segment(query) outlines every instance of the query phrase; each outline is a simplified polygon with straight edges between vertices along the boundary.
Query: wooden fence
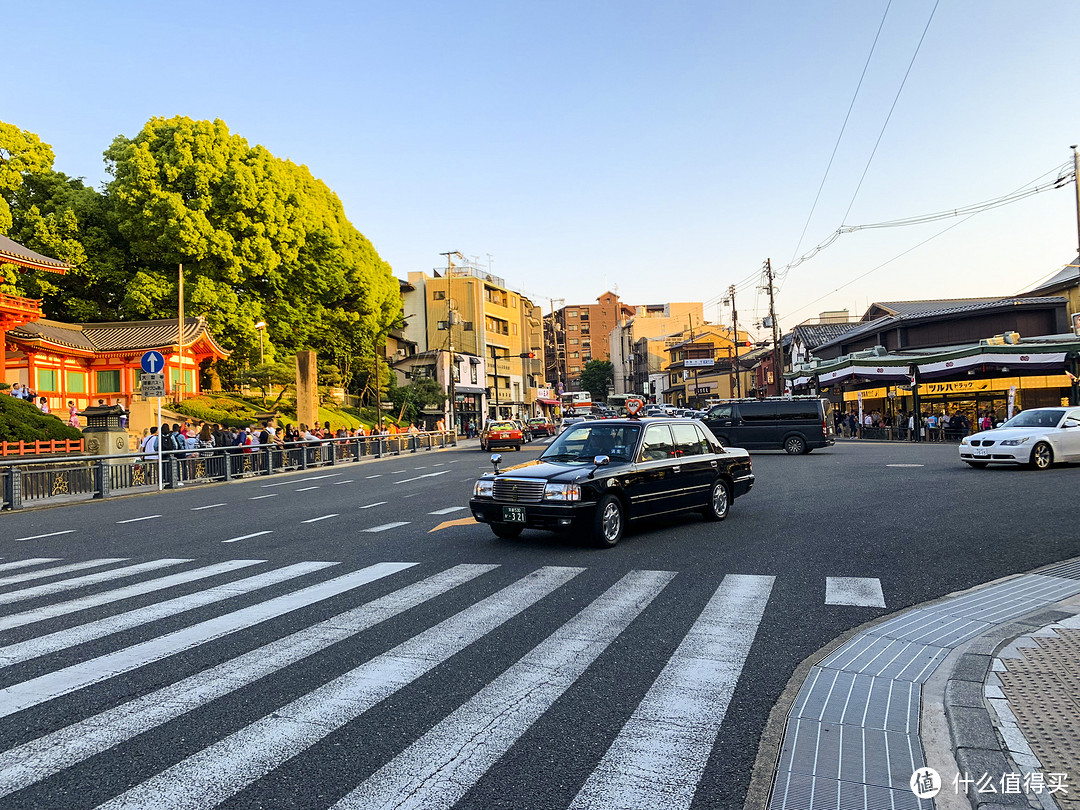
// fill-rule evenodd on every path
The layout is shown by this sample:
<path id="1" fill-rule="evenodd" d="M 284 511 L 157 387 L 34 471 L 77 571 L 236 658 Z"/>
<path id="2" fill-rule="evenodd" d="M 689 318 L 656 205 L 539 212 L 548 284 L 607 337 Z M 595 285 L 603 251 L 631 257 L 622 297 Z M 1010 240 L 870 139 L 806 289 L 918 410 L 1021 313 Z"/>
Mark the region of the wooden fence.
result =
<path id="1" fill-rule="evenodd" d="M 0 441 L 0 457 L 36 455 L 55 453 L 83 453 L 85 439 L 77 440 L 57 440 L 26 442 L 24 441 L 14 442 Z"/>

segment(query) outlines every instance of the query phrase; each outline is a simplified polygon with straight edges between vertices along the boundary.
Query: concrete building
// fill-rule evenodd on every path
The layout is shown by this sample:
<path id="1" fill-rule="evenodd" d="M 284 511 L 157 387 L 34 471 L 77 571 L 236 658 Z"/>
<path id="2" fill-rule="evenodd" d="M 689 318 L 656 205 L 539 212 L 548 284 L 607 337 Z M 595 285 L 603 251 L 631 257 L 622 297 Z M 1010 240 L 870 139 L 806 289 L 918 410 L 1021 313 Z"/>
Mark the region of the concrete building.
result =
<path id="1" fill-rule="evenodd" d="M 633 307 L 633 314 L 624 317 L 609 334 L 610 359 L 614 368 L 614 389 L 616 394 L 652 394 L 663 385 L 650 392 L 645 386 L 660 380 L 668 361 L 666 338 L 692 326 L 698 328 L 704 325 L 703 304 L 699 302 L 674 302 Z"/>
<path id="2" fill-rule="evenodd" d="M 620 302 L 616 293 L 608 291 L 597 298 L 597 304 L 567 305 L 556 311 L 545 322 L 544 342 L 554 360 L 544 368 L 552 382 L 561 382 L 566 390 L 579 390 L 579 379 L 585 364 L 592 360 L 612 360 L 610 338 L 612 331 L 622 320 L 633 316 L 635 309 Z"/>
<path id="3" fill-rule="evenodd" d="M 453 408 L 455 425 L 462 431 L 471 421 L 477 429 L 491 417 L 525 417 L 538 413 L 537 393 L 544 385 L 542 310 L 524 295 L 507 287 L 504 280 L 465 260 L 429 275 L 423 272 L 409 272 L 408 289 L 403 291 L 403 310 L 409 324 L 409 337 L 417 343 L 417 361 L 402 364 L 401 373 L 433 376 L 449 391 L 454 390 Z M 449 400 L 446 415 L 447 425 L 451 425 Z"/>

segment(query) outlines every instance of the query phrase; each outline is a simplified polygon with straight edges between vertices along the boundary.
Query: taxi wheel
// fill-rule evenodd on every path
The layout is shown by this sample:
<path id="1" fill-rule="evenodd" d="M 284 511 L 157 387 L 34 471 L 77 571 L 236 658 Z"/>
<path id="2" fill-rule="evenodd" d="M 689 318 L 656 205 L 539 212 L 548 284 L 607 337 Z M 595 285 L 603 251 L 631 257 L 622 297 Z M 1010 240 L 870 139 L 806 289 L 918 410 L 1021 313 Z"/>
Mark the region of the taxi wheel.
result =
<path id="1" fill-rule="evenodd" d="M 520 536 L 523 526 L 498 523 L 492 523 L 490 527 L 496 536 L 503 539 L 514 539 Z"/>
<path id="2" fill-rule="evenodd" d="M 1030 459 L 1030 465 L 1033 469 L 1042 470 L 1049 469 L 1053 462 L 1053 452 L 1049 444 L 1045 442 L 1040 442 L 1033 448 Z"/>
<path id="3" fill-rule="evenodd" d="M 520 452 L 521 450 L 522 445 L 520 444 L 519 444 L 515 446 L 515 451 Z"/>
<path id="4" fill-rule="evenodd" d="M 594 522 L 593 539 L 598 547 L 607 548 L 615 546 L 622 537 L 625 523 L 623 505 L 615 495 L 607 495 L 601 499 L 597 506 Z"/>
<path id="5" fill-rule="evenodd" d="M 710 489 L 708 505 L 701 511 L 707 521 L 719 521 L 727 517 L 730 503 L 728 485 L 724 479 L 717 479 Z"/>

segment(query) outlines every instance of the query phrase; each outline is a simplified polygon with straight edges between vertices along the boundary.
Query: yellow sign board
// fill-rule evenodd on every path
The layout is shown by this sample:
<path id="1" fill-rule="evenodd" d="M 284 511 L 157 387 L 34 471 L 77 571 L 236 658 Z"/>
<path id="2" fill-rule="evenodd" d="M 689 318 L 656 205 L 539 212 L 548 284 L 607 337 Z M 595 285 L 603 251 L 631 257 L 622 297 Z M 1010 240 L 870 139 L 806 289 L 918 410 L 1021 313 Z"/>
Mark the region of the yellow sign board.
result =
<path id="1" fill-rule="evenodd" d="M 1068 376 L 1063 374 L 1050 376 L 1018 377 L 961 380 L 919 384 L 919 396 L 923 398 L 950 395 L 974 395 L 982 393 L 998 392 L 1005 394 L 1013 385 L 1020 389 L 1066 388 L 1071 385 Z M 890 387 L 880 387 L 858 391 L 845 392 L 844 401 L 856 401 L 860 393 L 864 400 L 870 399 L 887 398 Z M 911 396 L 910 390 L 906 386 L 895 389 L 898 396 Z"/>

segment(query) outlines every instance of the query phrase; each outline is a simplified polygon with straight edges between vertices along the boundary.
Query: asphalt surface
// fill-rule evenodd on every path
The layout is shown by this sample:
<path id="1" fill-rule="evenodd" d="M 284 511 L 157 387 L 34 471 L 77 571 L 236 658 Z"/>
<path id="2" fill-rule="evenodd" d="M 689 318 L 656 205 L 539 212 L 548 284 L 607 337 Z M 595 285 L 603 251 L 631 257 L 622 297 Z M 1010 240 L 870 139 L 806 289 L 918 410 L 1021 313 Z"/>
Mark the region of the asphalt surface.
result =
<path id="1" fill-rule="evenodd" d="M 670 661 L 682 659 L 685 641 L 724 582 L 759 584 L 767 595 L 763 615 L 741 629 L 747 657 L 726 662 L 733 686 L 709 712 L 724 717 L 719 730 L 698 729 L 703 770 L 667 762 L 651 777 L 666 806 L 742 808 L 765 720 L 798 664 L 841 634 L 878 616 L 993 579 L 1080 555 L 1072 511 L 1080 466 L 1040 471 L 966 468 L 951 445 L 848 443 L 800 457 L 755 452 L 756 485 L 718 525 L 692 515 L 634 526 L 615 549 L 595 550 L 583 539 L 526 531 L 519 540 L 498 540 L 463 509 L 488 456 L 474 445 L 214 486 L 0 515 L 0 619 L 228 560 L 258 560 L 240 569 L 68 613 L 0 626 L 0 806 L 29 808 L 93 808 L 133 788 L 126 806 L 257 807 L 330 807 L 361 785 L 372 787 L 410 751 L 447 768 L 395 794 L 429 807 L 432 794 L 448 807 L 518 809 L 632 805 L 633 797 L 588 788 L 647 701 Z M 139 699 L 221 664 L 224 678 L 241 657 L 340 614 L 463 564 L 483 566 L 455 585 L 260 677 L 79 758 L 67 757 L 52 772 L 24 747 L 88 718 L 91 726 L 115 726 L 110 714 Z M 629 599 L 632 606 L 583 664 L 550 664 L 567 682 L 552 692 L 551 678 L 529 682 L 530 654 L 567 623 L 606 629 L 611 615 L 589 613 L 596 600 L 634 571 L 669 572 L 660 584 Z M 277 614 L 126 668 L 114 659 L 142 644 L 289 595 L 380 563 L 415 563 L 359 584 L 306 594 Z M 404 658 L 423 662 L 398 687 L 335 719 L 299 717 L 307 695 L 321 708 L 339 701 L 316 690 L 410 642 L 418 646 Z M 66 646 L 63 637 L 85 624 L 309 561 L 335 564 L 159 616 Z M 4 603 L 5 594 L 121 567 L 167 559 L 188 559 L 160 569 Z M 825 604 L 827 577 L 878 579 L 886 607 Z M 506 588 L 535 580 L 549 566 L 561 578 L 515 606 L 493 606 L 490 619 L 474 615 Z M 281 741 L 319 728 L 312 743 L 263 768 L 248 730 L 267 724 L 266 746 L 281 752 Z M 435 745 L 444 726 L 464 712 L 478 715 L 479 726 L 450 726 L 466 739 L 448 752 Z M 23 573 L 115 557 L 126 559 L 28 581 L 6 581 Z M 532 716 L 504 708 L 490 694 L 508 671 L 515 676 L 509 706 L 535 706 Z M 213 783 L 231 787 L 192 793 L 185 806 L 176 785 Z M 504 452 L 507 464 L 534 457 L 543 447 L 536 441 L 520 453 Z"/>

